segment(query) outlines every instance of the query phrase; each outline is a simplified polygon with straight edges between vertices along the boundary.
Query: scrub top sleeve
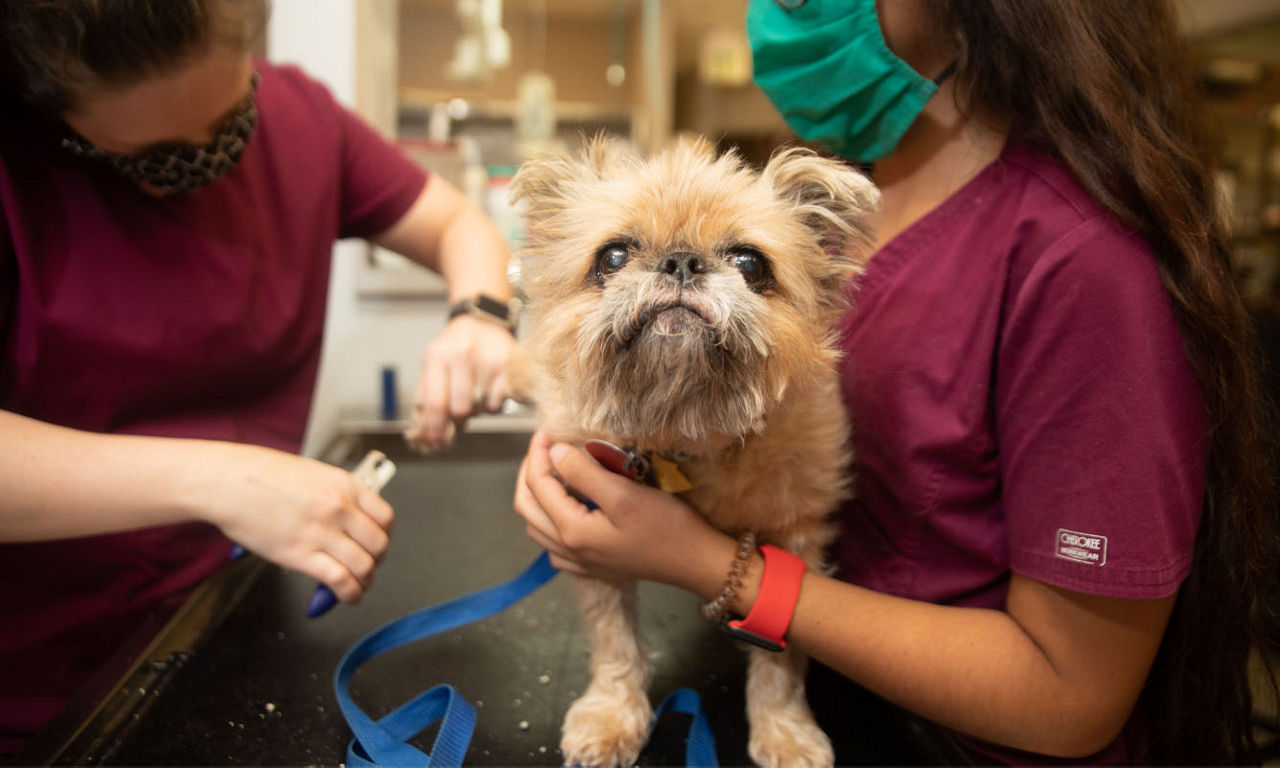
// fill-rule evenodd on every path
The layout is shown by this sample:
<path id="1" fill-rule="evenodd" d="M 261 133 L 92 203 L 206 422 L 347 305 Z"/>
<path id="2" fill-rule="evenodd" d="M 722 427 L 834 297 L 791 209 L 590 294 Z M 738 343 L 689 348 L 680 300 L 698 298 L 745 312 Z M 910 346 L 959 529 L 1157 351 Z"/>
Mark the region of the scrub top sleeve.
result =
<path id="1" fill-rule="evenodd" d="M 385 139 L 357 115 L 339 106 L 342 129 L 342 210 L 340 237 L 371 238 L 388 230 L 406 213 L 425 188 L 428 173 L 397 146 Z"/>
<path id="2" fill-rule="evenodd" d="M 17 289 L 17 264 L 14 246 L 3 199 L 0 197 L 0 340 L 9 332 L 10 315 Z M 5 173 L 2 159 L 0 161 L 0 176 Z M 0 341 L 0 347 L 5 347 L 4 342 Z"/>
<path id="3" fill-rule="evenodd" d="M 1188 573 L 1204 494 L 1205 405 L 1183 349 L 1177 321 L 1147 244 L 1100 216 L 1081 223 L 1011 276 L 1006 295 L 993 392 L 1011 567 L 1017 573 L 1068 589 L 1111 597 L 1154 598 L 1172 594 Z"/>

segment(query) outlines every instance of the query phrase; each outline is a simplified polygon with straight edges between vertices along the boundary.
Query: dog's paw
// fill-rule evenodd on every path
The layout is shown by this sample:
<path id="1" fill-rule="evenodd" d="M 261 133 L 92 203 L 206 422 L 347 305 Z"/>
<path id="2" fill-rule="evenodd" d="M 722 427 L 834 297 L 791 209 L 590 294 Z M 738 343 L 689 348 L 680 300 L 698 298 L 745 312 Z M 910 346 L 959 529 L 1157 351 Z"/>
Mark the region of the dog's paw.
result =
<path id="1" fill-rule="evenodd" d="M 648 701 L 643 695 L 615 697 L 589 692 L 571 705 L 563 723 L 561 746 L 565 766 L 634 766 L 647 737 L 652 711 Z"/>
<path id="2" fill-rule="evenodd" d="M 454 422 L 450 421 L 446 423 L 445 428 L 441 442 L 434 443 L 426 438 L 425 426 L 421 420 L 415 417 L 411 421 L 408 427 L 402 434 L 407 445 L 413 450 L 424 455 L 435 453 L 451 448 L 456 440 L 458 430 Z"/>
<path id="3" fill-rule="evenodd" d="M 750 757 L 756 764 L 765 768 L 828 768 L 834 765 L 834 752 L 829 738 L 817 725 L 808 712 L 798 713 L 779 712 L 772 715 L 764 723 L 753 723 L 748 748 Z"/>

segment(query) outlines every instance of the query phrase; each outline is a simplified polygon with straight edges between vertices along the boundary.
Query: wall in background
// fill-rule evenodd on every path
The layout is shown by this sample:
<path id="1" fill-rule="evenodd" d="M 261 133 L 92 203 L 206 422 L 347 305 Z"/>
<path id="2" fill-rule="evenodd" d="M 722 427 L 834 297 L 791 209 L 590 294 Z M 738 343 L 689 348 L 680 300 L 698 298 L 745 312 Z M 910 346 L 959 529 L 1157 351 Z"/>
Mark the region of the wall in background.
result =
<path id="1" fill-rule="evenodd" d="M 348 240 L 335 244 L 322 363 L 303 453 L 316 456 L 334 437 L 342 421 L 354 412 L 365 415 L 374 413 L 380 398 L 380 370 L 385 364 L 397 369 L 400 403 L 410 403 L 424 346 L 444 327 L 445 318 L 444 302 L 439 298 L 410 301 L 360 298 L 355 290 L 361 263 L 368 258 L 368 246 L 364 241 Z M 297 64 L 328 86 L 340 103 L 358 110 L 388 136 L 394 121 L 396 45 L 394 16 L 398 0 L 274 0 L 267 49 L 270 60 Z"/>
<path id="2" fill-rule="evenodd" d="M 1240 27 L 1263 18 L 1274 16 L 1280 11 L 1280 4 L 1275 0 L 1174 0 L 1179 13 L 1181 26 L 1188 35 L 1194 37 Z"/>
<path id="3" fill-rule="evenodd" d="M 520 75 L 531 68 L 545 71 L 555 80 L 557 100 L 605 105 L 626 109 L 637 98 L 635 77 L 630 77 L 617 87 L 607 84 L 605 76 L 615 42 L 611 39 L 610 17 L 547 17 L 544 42 L 536 16 L 518 7 L 504 7 L 503 26 L 511 39 L 511 65 L 494 73 L 491 81 L 484 83 L 460 83 L 446 78 L 446 64 L 454 56 L 454 43 L 462 27 L 451 5 L 407 3 L 401 8 L 400 84 L 404 87 L 438 92 L 443 95 L 485 100 L 515 100 Z M 623 57 L 634 56 L 636 45 L 625 37 L 635 27 L 633 14 L 627 14 L 621 49 Z M 623 63 L 633 64 L 628 57 Z"/>

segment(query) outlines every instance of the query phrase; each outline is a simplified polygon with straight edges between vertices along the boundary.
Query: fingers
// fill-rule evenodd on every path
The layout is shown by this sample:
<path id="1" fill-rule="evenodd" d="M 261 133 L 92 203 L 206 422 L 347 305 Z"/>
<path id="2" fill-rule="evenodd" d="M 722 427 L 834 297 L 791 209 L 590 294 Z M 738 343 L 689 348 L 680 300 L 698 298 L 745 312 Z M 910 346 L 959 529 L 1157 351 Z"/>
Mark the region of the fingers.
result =
<path id="1" fill-rule="evenodd" d="M 548 472 L 554 471 L 564 483 L 592 501 L 608 515 L 610 510 L 618 506 L 623 500 L 628 491 L 633 489 L 633 482 L 607 470 L 582 450 L 564 443 L 558 443 L 550 446 L 544 455 L 548 464 Z"/>
<path id="2" fill-rule="evenodd" d="M 372 585 L 376 567 L 386 553 L 394 515 L 392 507 L 376 493 L 353 479 L 353 503 L 344 505 L 334 527 L 312 559 L 319 571 L 315 576 L 329 587 L 343 603 L 355 603 Z"/>
<path id="3" fill-rule="evenodd" d="M 394 520 L 394 511 L 390 504 L 383 499 L 379 494 L 357 482 L 356 501 L 360 510 L 366 515 L 383 531 L 387 533 L 391 531 Z"/>
<path id="4" fill-rule="evenodd" d="M 552 566 L 558 570 L 581 576 L 592 576 L 591 572 L 576 562 L 554 553 L 550 553 L 550 562 Z"/>
<path id="5" fill-rule="evenodd" d="M 417 392 L 415 422 L 406 435 L 415 446 L 430 452 L 448 447 L 458 426 L 478 412 L 498 412 L 511 391 L 506 372 L 516 341 L 506 330 L 477 319 L 460 317 L 447 324 L 444 332 L 426 349 Z"/>
<path id="6" fill-rule="evenodd" d="M 526 520 L 526 534 L 549 553 L 551 563 L 556 569 L 580 575 L 587 575 L 587 570 L 574 559 L 574 555 L 562 539 L 559 529 L 544 509 L 542 503 L 529 486 L 530 458 L 526 457 L 522 463 L 518 474 L 515 499 L 515 510 Z M 584 514 L 590 514 L 581 504 L 568 495 L 554 478 L 550 478 L 552 485 L 544 489 L 544 493 L 549 491 L 555 494 L 554 502 L 576 505 Z M 547 442 L 545 435 L 540 433 L 531 443 L 530 455 L 545 453 Z"/>
<path id="7" fill-rule="evenodd" d="M 451 415 L 456 421 L 461 421 L 478 412 L 498 412 L 510 392 L 506 372 L 516 343 L 510 333 L 489 323 L 469 318 L 459 318 L 456 322 L 458 345 L 450 347 L 453 353 L 445 362 L 450 366 L 451 389 Z"/>
<path id="8" fill-rule="evenodd" d="M 447 376 L 449 380 L 449 416 L 456 421 L 464 421 L 471 416 L 476 404 L 476 390 L 473 385 L 475 380 L 468 359 L 453 359 L 448 362 Z"/>
<path id="9" fill-rule="evenodd" d="M 548 453 L 550 442 L 545 432 L 539 429 L 532 439 L 526 460 L 527 468 L 524 485 L 543 516 L 554 529 L 558 538 L 563 538 L 562 530 L 585 515 L 589 515 L 590 511 L 585 505 L 566 490 L 565 485 L 552 466 Z"/>
<path id="10" fill-rule="evenodd" d="M 414 418 L 417 428 L 414 434 L 414 441 L 422 443 L 427 450 L 439 450 L 447 446 L 447 412 L 449 397 L 449 384 L 448 369 L 443 365 L 434 363 L 429 350 L 419 381 Z"/>
<path id="11" fill-rule="evenodd" d="M 357 498 L 358 510 L 349 516 L 343 527 L 343 532 L 373 558 L 375 562 L 380 562 L 389 543 L 389 536 L 393 520 L 393 511 L 389 504 L 367 489 L 361 488 Z"/>
<path id="12" fill-rule="evenodd" d="M 505 371 L 497 374 L 492 380 L 487 389 L 487 395 L 484 405 L 485 410 L 492 413 L 500 412 L 505 401 L 510 395 L 510 388 L 507 375 Z"/>
<path id="13" fill-rule="evenodd" d="M 556 569 L 580 575 L 588 575 L 588 570 L 575 560 L 573 554 L 565 549 L 563 543 L 558 539 L 547 535 L 530 523 L 526 528 L 526 535 L 549 553 L 551 563 Z"/>
<path id="14" fill-rule="evenodd" d="M 558 539 L 558 532 L 556 526 L 547 515 L 528 486 L 528 457 L 520 465 L 518 473 L 515 493 L 514 508 L 525 520 L 528 528 L 537 531 L 546 539 Z M 541 539 L 538 543 L 545 545 Z"/>
<path id="15" fill-rule="evenodd" d="M 326 551 L 317 551 L 312 554 L 300 570 L 327 586 L 341 602 L 348 604 L 356 604 L 372 584 L 373 578 L 373 570 L 371 564 L 366 570 L 357 565 L 356 571 L 362 571 L 360 576 L 336 557 Z"/>

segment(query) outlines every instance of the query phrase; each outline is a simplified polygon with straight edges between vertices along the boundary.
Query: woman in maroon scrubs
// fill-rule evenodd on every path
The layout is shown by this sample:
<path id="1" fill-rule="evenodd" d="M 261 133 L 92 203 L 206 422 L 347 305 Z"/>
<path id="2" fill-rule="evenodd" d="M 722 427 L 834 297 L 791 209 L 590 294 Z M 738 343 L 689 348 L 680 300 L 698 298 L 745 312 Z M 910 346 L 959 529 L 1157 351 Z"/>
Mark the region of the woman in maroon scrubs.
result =
<path id="1" fill-rule="evenodd" d="M 297 69 L 252 60 L 249 52 L 266 22 L 265 0 L 63 0 L 0 5 L 0 430 L 4 446 L 0 474 L 0 755 L 12 754 L 52 715 L 147 612 L 176 601 L 227 560 L 231 539 L 273 561 L 325 582 L 345 603 L 359 600 L 387 543 L 393 510 L 339 469 L 298 456 L 315 385 L 334 239 L 361 236 L 406 255 L 445 276 L 454 302 L 480 296 L 508 300 L 505 244 L 484 215 L 443 179 L 428 175 Z M 501 403 L 512 337 L 501 325 L 464 313 L 429 346 L 420 391 L 423 442 L 440 444 L 449 420 L 469 416 L 479 390 Z"/>
<path id="2" fill-rule="evenodd" d="M 1247 671 L 1251 648 L 1275 649 L 1276 520 L 1249 322 L 1233 281 L 1213 183 L 1170 3 L 1149 0 L 750 0 L 748 18 L 757 80 L 798 134 L 871 166 L 884 203 L 874 219 L 876 249 L 843 324 L 843 390 L 854 433 L 856 492 L 841 512 L 840 579 L 805 573 L 787 637 L 796 647 L 886 699 L 947 727 L 975 761 L 1019 763 L 1256 762 Z M 708 600 L 721 592 L 736 545 L 670 497 L 609 474 L 581 452 L 537 436 L 528 457 L 516 507 L 559 567 L 603 578 L 649 578 L 683 587 Z M 762 558 L 755 554 L 731 610 L 746 615 L 760 589 Z M 601 505 L 592 513 L 562 490 L 551 463 L 565 481 Z"/>

